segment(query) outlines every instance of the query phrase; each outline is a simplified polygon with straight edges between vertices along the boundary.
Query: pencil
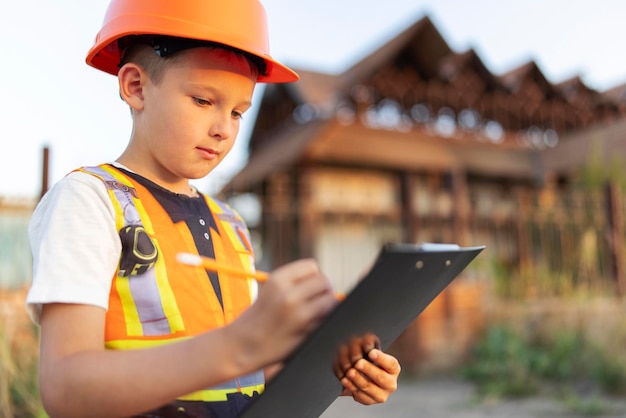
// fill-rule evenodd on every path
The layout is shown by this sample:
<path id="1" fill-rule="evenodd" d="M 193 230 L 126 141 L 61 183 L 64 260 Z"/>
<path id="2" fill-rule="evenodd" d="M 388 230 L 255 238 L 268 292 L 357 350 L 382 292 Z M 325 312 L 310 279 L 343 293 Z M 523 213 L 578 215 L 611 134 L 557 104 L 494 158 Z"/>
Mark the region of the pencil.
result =
<path id="1" fill-rule="evenodd" d="M 245 278 L 253 278 L 260 282 L 264 282 L 269 278 L 269 273 L 262 271 L 249 272 L 239 268 L 218 262 L 217 260 L 211 258 L 189 253 L 177 253 L 177 261 L 182 264 L 202 267 L 206 270 L 226 273 Z M 344 300 L 346 296 L 341 293 L 335 293 L 335 297 L 340 301 Z"/>
<path id="2" fill-rule="evenodd" d="M 269 275 L 267 272 L 260 271 L 250 272 L 236 267 L 221 263 L 214 259 L 189 253 L 177 253 L 177 261 L 182 264 L 202 267 L 206 270 L 226 273 L 243 277 L 253 278 L 260 282 L 266 281 Z"/>

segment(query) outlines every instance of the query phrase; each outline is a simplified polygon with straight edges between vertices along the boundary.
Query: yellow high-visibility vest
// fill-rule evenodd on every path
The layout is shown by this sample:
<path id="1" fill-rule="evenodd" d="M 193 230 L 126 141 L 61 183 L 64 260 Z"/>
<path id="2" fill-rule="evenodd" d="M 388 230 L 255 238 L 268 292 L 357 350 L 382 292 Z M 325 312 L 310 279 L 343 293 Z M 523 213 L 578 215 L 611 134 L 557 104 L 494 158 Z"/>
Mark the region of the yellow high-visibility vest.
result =
<path id="1" fill-rule="evenodd" d="M 218 273 L 221 303 L 204 269 L 180 264 L 175 257 L 180 252 L 199 254 L 192 232 L 185 221 L 173 222 L 171 217 L 148 189 L 131 177 L 112 165 L 104 164 L 99 166 L 83 167 L 78 170 L 99 177 L 106 186 L 116 212 L 116 228 L 124 237 L 120 265 L 113 278 L 106 317 L 105 342 L 106 349 L 136 349 L 169 343 L 194 336 L 230 323 L 252 304 L 257 284 L 252 278 L 231 277 L 226 273 Z M 247 228 L 241 217 L 226 204 L 203 195 L 209 210 L 206 218 L 196 220 L 203 226 L 205 238 L 211 241 L 215 257 L 219 261 L 250 272 L 254 272 L 254 261 Z M 225 401 L 228 393 L 238 392 L 250 395 L 262 392 L 264 387 L 263 370 L 215 387 L 199 391 L 180 398 L 184 400 L 211 401 Z M 132 244 L 124 243 L 124 239 L 131 239 Z"/>

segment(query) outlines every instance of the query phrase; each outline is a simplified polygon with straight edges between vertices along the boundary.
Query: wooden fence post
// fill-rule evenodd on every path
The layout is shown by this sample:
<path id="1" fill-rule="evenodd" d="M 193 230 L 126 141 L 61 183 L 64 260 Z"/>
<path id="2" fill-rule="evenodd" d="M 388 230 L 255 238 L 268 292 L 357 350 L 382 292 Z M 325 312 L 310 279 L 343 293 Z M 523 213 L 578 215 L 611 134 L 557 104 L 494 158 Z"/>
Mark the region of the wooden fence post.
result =
<path id="1" fill-rule="evenodd" d="M 468 223 L 470 206 L 469 199 L 469 195 L 466 172 L 463 168 L 457 167 L 451 171 L 452 183 L 452 190 L 454 194 L 454 238 L 457 244 L 462 245 L 467 245 L 469 240 L 469 227 Z"/>
<path id="2" fill-rule="evenodd" d="M 626 290 L 626 284 L 624 274 L 624 240 L 623 203 L 622 194 L 620 189 L 614 182 L 610 181 L 607 185 L 607 207 L 608 225 L 610 229 L 609 233 L 611 238 L 610 245 L 612 264 L 616 285 L 616 290 L 619 297 L 623 297 Z"/>
<path id="3" fill-rule="evenodd" d="M 49 160 L 50 150 L 48 146 L 44 146 L 42 153 L 42 166 L 41 181 L 40 200 L 45 194 L 49 188 Z"/>

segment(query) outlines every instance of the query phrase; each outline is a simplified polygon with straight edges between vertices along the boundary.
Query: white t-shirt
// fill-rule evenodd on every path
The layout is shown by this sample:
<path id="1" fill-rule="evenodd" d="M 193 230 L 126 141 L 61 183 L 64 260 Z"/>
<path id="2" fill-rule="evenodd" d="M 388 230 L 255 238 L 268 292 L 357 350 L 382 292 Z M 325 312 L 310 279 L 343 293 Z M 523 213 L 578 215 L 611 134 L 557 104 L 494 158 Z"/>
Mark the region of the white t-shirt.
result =
<path id="1" fill-rule="evenodd" d="M 34 211 L 29 227 L 29 235 L 33 256 L 33 281 L 26 300 L 26 307 L 33 321 L 39 323 L 42 304 L 55 302 L 93 305 L 108 309 L 109 294 L 113 276 L 118 265 L 121 251 L 121 244 L 115 222 L 115 212 L 104 183 L 96 177 L 82 172 L 72 172 L 54 185 L 44 196 Z"/>

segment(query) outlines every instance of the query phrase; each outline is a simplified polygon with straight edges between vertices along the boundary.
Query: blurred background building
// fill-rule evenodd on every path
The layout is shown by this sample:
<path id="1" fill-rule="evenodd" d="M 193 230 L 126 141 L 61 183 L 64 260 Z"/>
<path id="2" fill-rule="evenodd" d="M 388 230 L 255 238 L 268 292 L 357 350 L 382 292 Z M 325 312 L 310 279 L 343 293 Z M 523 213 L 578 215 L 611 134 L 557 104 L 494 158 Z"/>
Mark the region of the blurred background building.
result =
<path id="1" fill-rule="evenodd" d="M 558 296 L 582 287 L 621 296 L 624 292 L 624 240 L 623 161 L 626 156 L 626 87 L 621 85 L 603 93 L 593 90 L 576 77 L 556 84 L 549 82 L 532 60 L 503 75 L 492 74 L 474 50 L 453 52 L 427 15 L 339 75 L 300 70 L 299 83 L 266 86 L 250 140 L 248 163 L 221 192 L 246 217 L 252 230 L 261 268 L 268 269 L 300 257 L 315 257 L 340 291 L 347 291 L 356 284 L 385 242 L 444 242 L 488 247 L 462 276 L 453 283 L 397 342 L 396 347 L 405 365 L 451 364 L 460 359 L 483 324 L 487 300 L 493 294 L 506 297 Z"/>
<path id="2" fill-rule="evenodd" d="M 315 257 L 338 291 L 346 292 L 357 283 L 385 242 L 444 242 L 470 246 L 486 244 L 486 250 L 446 289 L 392 347 L 408 369 L 448 368 L 461 362 L 499 299 L 524 301 L 537 297 L 558 297 L 583 289 L 619 298 L 625 292 L 624 263 L 624 199 L 626 143 L 626 84 L 601 92 L 589 87 L 578 77 L 551 84 L 533 60 L 505 74 L 493 74 L 474 50 L 454 52 L 427 15 L 338 75 L 300 70 L 301 80 L 294 84 L 265 86 L 250 137 L 248 162 L 219 193 L 247 218 L 260 268 L 268 270 L 300 257 Z M 26 230 L 36 200 L 0 198 L 0 288 L 24 291 L 31 279 L 31 261 Z M 48 149 L 44 149 L 42 164 L 42 194 L 47 190 Z"/>

